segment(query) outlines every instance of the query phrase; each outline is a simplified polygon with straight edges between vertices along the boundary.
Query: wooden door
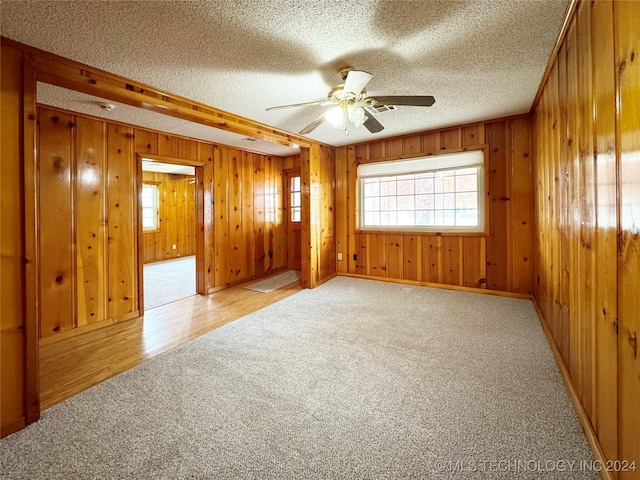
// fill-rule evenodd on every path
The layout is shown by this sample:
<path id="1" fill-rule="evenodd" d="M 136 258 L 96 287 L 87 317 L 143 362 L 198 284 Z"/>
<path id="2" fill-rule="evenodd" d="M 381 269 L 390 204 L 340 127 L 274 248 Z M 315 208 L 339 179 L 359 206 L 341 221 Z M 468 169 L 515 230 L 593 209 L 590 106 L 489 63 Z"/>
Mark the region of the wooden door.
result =
<path id="1" fill-rule="evenodd" d="M 285 173 L 285 207 L 286 229 L 287 256 L 286 267 L 290 269 L 301 270 L 301 179 L 299 169 L 287 170 Z"/>

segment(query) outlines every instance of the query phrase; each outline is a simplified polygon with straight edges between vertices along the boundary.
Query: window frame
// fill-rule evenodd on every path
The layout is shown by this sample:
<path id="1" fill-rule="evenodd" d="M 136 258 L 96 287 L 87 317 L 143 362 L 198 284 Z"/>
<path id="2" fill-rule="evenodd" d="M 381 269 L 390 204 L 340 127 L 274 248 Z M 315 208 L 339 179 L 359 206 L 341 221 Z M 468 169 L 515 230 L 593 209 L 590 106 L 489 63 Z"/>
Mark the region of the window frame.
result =
<path id="1" fill-rule="evenodd" d="M 411 156 L 404 156 L 394 159 L 386 159 L 362 163 L 376 163 L 425 159 L 452 154 L 479 151 L 483 152 L 483 160 L 479 167 L 479 189 L 478 202 L 479 218 L 482 219 L 482 225 L 478 227 L 434 226 L 363 226 L 363 212 L 362 206 L 364 193 L 361 186 L 363 177 L 356 173 L 356 233 L 377 234 L 395 234 L 410 233 L 424 235 L 451 236 L 468 236 L 485 237 L 489 236 L 490 227 L 489 222 L 489 186 L 487 165 L 489 156 L 488 144 L 468 148 L 441 150 L 435 153 L 423 154 Z M 448 168 L 436 168 L 427 171 L 437 171 L 468 168 L 464 166 L 459 166 Z M 388 176 L 395 176 L 391 172 Z"/>
<path id="2" fill-rule="evenodd" d="M 140 216 L 141 226 L 143 233 L 156 233 L 161 231 L 160 224 L 160 197 L 159 199 L 160 192 L 159 188 L 160 182 L 144 181 L 143 180 L 142 185 L 140 203 Z M 144 211 L 145 209 L 143 197 L 144 197 L 144 189 L 145 185 L 154 187 L 156 195 L 155 204 L 155 227 L 144 227 Z"/>

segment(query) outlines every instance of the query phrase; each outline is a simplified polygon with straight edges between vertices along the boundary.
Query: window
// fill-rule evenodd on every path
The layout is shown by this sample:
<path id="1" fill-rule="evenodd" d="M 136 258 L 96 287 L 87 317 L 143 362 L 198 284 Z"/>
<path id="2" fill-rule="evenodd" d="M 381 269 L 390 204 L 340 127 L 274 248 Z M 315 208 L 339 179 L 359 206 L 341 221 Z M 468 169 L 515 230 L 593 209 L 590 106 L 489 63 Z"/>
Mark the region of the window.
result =
<path id="1" fill-rule="evenodd" d="M 360 197 L 360 229 L 448 232 L 484 232 L 484 154 L 482 150 L 425 157 L 414 159 L 358 165 L 358 173 Z"/>
<path id="2" fill-rule="evenodd" d="M 290 194 L 290 212 L 292 222 L 301 222 L 301 195 L 300 176 L 295 177 L 291 177 Z"/>
<path id="3" fill-rule="evenodd" d="M 143 230 L 159 230 L 158 212 L 158 190 L 157 185 L 144 183 L 142 189 L 142 222 Z"/>

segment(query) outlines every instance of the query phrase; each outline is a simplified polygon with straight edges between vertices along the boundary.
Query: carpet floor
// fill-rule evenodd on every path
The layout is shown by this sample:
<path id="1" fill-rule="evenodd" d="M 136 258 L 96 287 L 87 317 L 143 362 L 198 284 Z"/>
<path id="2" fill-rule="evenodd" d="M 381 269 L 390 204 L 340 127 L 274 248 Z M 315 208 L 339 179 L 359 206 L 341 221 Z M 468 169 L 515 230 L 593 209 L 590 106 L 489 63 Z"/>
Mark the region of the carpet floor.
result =
<path id="1" fill-rule="evenodd" d="M 197 294 L 196 293 L 196 273 L 195 256 L 188 256 L 144 265 L 144 306 L 146 310 Z"/>
<path id="2" fill-rule="evenodd" d="M 600 478 L 597 472 L 582 471 L 579 463 L 594 460 L 530 301 L 339 277 L 311 290 L 305 290 L 156 357 L 43 412 L 42 420 L 0 441 L 2 479 L 299 478 L 506 478 Z"/>

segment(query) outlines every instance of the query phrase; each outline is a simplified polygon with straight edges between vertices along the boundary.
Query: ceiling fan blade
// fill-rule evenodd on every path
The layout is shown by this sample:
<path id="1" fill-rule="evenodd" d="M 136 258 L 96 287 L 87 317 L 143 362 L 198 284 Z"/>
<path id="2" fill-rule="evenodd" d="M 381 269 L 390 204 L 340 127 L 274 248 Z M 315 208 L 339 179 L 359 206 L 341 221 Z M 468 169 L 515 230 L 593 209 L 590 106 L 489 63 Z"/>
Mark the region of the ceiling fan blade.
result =
<path id="1" fill-rule="evenodd" d="M 270 107 L 265 110 L 267 111 L 290 108 L 295 107 L 307 106 L 320 105 L 329 105 L 333 103 L 326 100 L 322 100 L 324 101 L 309 102 L 294 104 L 285 105 Z"/>
<path id="2" fill-rule="evenodd" d="M 373 75 L 367 72 L 363 71 L 353 70 L 349 71 L 344 84 L 343 91 L 352 93 L 356 95 L 360 94 L 365 87 L 369 82 L 372 79 Z"/>
<path id="3" fill-rule="evenodd" d="M 304 135 L 310 133 L 318 127 L 325 119 L 325 113 L 324 113 L 319 116 L 312 122 L 304 128 L 299 132 L 300 135 Z"/>
<path id="4" fill-rule="evenodd" d="M 380 122 L 374 118 L 372 114 L 365 110 L 365 114 L 367 118 L 363 125 L 372 133 L 377 133 L 383 130 L 384 126 Z"/>
<path id="5" fill-rule="evenodd" d="M 375 99 L 375 104 L 391 105 L 400 106 L 432 106 L 435 102 L 435 98 L 432 96 L 373 96 L 369 98 Z"/>

